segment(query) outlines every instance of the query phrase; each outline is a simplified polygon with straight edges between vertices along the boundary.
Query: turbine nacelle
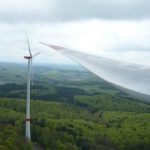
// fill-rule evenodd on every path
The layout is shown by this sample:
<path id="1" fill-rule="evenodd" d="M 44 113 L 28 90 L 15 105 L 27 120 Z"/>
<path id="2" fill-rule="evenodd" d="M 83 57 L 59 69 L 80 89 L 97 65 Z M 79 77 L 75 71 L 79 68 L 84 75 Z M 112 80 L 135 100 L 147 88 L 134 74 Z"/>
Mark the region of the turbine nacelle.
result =
<path id="1" fill-rule="evenodd" d="M 32 59 L 32 57 L 30 56 L 24 56 L 25 59 Z"/>
<path id="2" fill-rule="evenodd" d="M 25 59 L 32 59 L 36 57 L 36 56 L 40 54 L 40 52 L 36 53 L 32 56 L 24 56 Z"/>

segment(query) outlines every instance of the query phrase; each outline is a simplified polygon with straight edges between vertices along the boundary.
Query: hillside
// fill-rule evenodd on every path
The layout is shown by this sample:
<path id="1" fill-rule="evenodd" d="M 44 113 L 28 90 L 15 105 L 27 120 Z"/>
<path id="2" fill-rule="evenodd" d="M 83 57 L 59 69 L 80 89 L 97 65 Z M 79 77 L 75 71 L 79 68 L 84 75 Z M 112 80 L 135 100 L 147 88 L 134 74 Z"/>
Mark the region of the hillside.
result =
<path id="1" fill-rule="evenodd" d="M 35 66 L 34 71 L 34 78 L 31 93 L 32 100 L 31 105 L 32 123 L 31 127 L 32 143 L 26 143 L 24 139 L 25 100 L 26 94 L 26 66 L 18 64 L 10 64 L 2 63 L 0 67 L 1 72 L 0 77 L 1 84 L 0 85 L 0 149 L 12 149 L 16 150 L 31 149 L 35 147 L 48 150 L 121 150 L 149 150 L 150 146 L 150 105 L 139 101 L 130 97 L 82 68 L 77 66 L 60 66 L 56 65 L 46 66 Z"/>
<path id="2" fill-rule="evenodd" d="M 142 112 L 139 113 L 133 112 L 101 111 L 100 110 L 95 113 L 88 111 L 88 109 L 84 109 L 79 107 L 62 103 L 38 101 L 31 101 L 32 113 L 32 125 L 31 129 L 32 139 L 34 143 L 38 143 L 41 147 L 45 149 L 68 150 L 75 150 L 79 149 L 83 150 L 118 149 L 129 149 L 134 150 L 149 149 L 150 145 L 150 114 Z M 13 146 L 13 149 L 32 149 L 32 142 L 30 146 L 24 143 L 24 122 L 25 102 L 24 100 L 8 99 L 0 99 L 0 118 L 1 122 L 0 127 L 1 128 L 0 141 L 1 147 L 5 147 L 7 149 L 11 149 Z M 146 106 L 140 106 L 144 109 Z M 134 109 L 134 106 L 131 107 Z"/>

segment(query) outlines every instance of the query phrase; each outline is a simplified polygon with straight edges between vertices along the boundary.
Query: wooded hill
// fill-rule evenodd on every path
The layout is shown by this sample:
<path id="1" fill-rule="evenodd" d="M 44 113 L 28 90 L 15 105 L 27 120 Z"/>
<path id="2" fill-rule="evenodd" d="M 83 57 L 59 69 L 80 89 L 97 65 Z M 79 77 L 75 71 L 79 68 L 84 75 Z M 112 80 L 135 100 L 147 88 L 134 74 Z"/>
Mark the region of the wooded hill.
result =
<path id="1" fill-rule="evenodd" d="M 26 85 L 26 69 L 24 65 L 8 64 L 3 63 L 0 67 L 1 72 L 0 77 L 1 82 L 0 87 L 0 149 L 5 150 L 28 150 L 33 149 L 36 147 L 46 150 L 150 150 L 150 104 L 141 102 L 136 99 L 134 99 L 83 69 L 78 67 L 62 66 L 36 66 L 34 69 L 34 83 L 31 88 L 31 95 L 32 99 L 31 104 L 31 110 L 32 120 L 31 127 L 32 143 L 26 143 L 24 139 L 25 111 Z"/>

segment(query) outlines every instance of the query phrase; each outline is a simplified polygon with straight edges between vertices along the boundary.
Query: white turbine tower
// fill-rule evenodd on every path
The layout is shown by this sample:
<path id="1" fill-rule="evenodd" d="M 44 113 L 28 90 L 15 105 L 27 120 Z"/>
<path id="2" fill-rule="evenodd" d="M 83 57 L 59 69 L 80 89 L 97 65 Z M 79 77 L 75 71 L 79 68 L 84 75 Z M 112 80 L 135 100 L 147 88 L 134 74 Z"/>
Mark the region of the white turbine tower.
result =
<path id="1" fill-rule="evenodd" d="M 24 56 L 24 58 L 28 60 L 28 64 L 27 77 L 27 92 L 26 107 L 26 116 L 25 123 L 26 121 L 25 134 L 25 138 L 28 142 L 29 141 L 31 140 L 30 125 L 31 120 L 30 115 L 30 88 L 31 78 L 31 74 L 33 74 L 32 69 L 32 59 L 39 54 L 41 53 L 37 53 L 33 55 L 32 54 L 29 41 L 27 36 L 26 35 L 28 47 L 29 52 L 29 56 Z"/>

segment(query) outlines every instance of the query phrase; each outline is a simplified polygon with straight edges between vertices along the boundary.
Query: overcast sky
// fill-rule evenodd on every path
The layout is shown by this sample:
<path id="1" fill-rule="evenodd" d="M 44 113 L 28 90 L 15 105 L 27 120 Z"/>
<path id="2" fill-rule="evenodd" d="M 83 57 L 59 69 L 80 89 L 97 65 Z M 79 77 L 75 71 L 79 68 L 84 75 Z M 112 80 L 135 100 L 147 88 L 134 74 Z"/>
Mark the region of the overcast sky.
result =
<path id="1" fill-rule="evenodd" d="M 0 0 L 0 62 L 4 61 L 15 62 L 26 62 L 23 58 L 23 56 L 28 54 L 25 33 L 26 31 L 28 33 L 33 53 L 40 52 L 42 54 L 35 59 L 35 63 L 72 63 L 69 60 L 54 52 L 48 48 L 39 44 L 38 41 L 46 42 L 50 44 L 54 44 L 89 53 L 93 54 L 136 63 L 150 65 L 150 24 L 150 0 Z"/>

